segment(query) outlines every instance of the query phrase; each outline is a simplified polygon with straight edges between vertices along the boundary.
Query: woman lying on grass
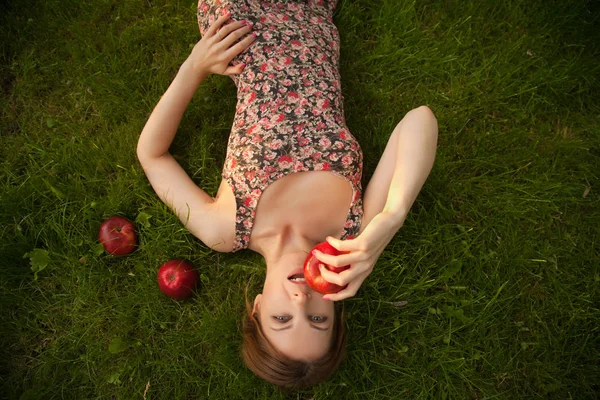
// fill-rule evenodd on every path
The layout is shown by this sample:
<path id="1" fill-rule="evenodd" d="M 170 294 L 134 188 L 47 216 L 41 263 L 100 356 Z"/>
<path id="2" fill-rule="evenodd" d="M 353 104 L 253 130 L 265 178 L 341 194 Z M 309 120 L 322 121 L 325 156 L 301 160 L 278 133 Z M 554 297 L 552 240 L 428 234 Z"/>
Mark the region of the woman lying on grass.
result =
<path id="1" fill-rule="evenodd" d="M 423 106 L 408 112 L 392 132 L 382 157 L 363 196 L 361 184 L 362 170 L 362 150 L 345 123 L 339 69 L 339 34 L 332 20 L 336 0 L 225 1 L 199 0 L 198 15 L 202 39 L 198 42 L 152 113 L 140 136 L 137 151 L 139 161 L 158 196 L 171 207 L 188 229 L 207 246 L 219 252 L 233 252 L 247 248 L 259 253 L 265 258 L 267 269 L 263 292 L 256 297 L 252 306 L 248 301 L 244 327 L 243 357 L 248 367 L 262 378 L 274 384 L 289 388 L 305 387 L 323 381 L 336 369 L 343 357 L 346 333 L 341 313 L 332 303 L 354 296 L 373 268 L 381 253 L 399 229 L 432 168 L 437 147 L 437 122 L 431 110 Z M 210 74 L 230 75 L 237 87 L 238 100 L 218 194 L 213 198 L 197 187 L 171 155 L 169 149 L 183 114 L 198 86 Z M 323 276 L 327 281 L 347 287 L 338 293 L 324 296 L 310 289 L 302 279 L 303 262 L 311 249 L 325 239 L 336 249 L 350 253 L 335 256 L 317 253 L 319 261 L 336 266 L 351 265 L 350 269 L 338 274 L 322 269 Z"/>

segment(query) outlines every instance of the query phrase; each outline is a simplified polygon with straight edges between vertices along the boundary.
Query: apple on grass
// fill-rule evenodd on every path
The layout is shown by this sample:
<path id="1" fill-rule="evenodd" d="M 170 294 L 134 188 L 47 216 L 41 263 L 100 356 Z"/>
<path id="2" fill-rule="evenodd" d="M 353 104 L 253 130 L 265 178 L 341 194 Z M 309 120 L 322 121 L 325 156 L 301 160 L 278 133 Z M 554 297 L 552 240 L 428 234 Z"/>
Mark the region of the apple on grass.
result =
<path id="1" fill-rule="evenodd" d="M 131 253 L 137 245 L 137 235 L 134 224 L 125 218 L 120 216 L 112 216 L 101 224 L 98 237 L 100 242 L 108 253 L 115 256 L 121 256 Z"/>
<path id="2" fill-rule="evenodd" d="M 178 259 L 168 261 L 161 266 L 159 270 L 157 279 L 160 290 L 168 296 L 175 299 L 180 300 L 184 299 L 192 295 L 199 278 L 198 273 L 190 262 Z"/>
<path id="3" fill-rule="evenodd" d="M 341 267 L 337 267 L 322 263 L 314 256 L 313 251 L 317 250 L 323 253 L 336 256 L 341 254 L 345 254 L 348 252 L 341 252 L 336 249 L 327 242 L 323 242 L 316 245 L 310 252 L 304 263 L 304 277 L 307 284 L 314 290 L 322 294 L 329 294 L 336 293 L 344 289 L 347 286 L 341 286 L 328 282 L 323 278 L 319 269 L 319 265 L 322 265 L 329 270 L 335 273 L 339 273 L 350 268 L 350 265 L 346 265 Z"/>

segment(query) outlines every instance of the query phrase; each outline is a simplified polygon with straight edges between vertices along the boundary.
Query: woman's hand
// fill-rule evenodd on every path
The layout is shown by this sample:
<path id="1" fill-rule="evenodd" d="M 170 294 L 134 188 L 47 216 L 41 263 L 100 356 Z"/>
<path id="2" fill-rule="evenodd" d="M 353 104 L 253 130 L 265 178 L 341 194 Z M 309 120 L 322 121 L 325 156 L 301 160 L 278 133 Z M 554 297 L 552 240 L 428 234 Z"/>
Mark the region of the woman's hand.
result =
<path id="1" fill-rule="evenodd" d="M 240 74 L 243 70 L 246 64 L 239 64 L 235 66 L 229 66 L 230 61 L 249 47 L 254 41 L 256 37 L 254 33 L 246 36 L 233 46 L 236 41 L 251 31 L 250 22 L 238 21 L 225 25 L 224 24 L 229 18 L 231 14 L 225 14 L 217 19 L 207 30 L 205 34 L 200 41 L 196 44 L 187 60 L 192 66 L 195 72 L 205 77 L 211 74 L 227 75 Z"/>
<path id="2" fill-rule="evenodd" d="M 321 274 L 326 281 L 342 286 L 349 285 L 343 290 L 334 294 L 327 294 L 322 298 L 326 300 L 339 301 L 354 296 L 366 278 L 370 275 L 376 262 L 401 225 L 390 216 L 382 212 L 374 217 L 360 235 L 353 239 L 343 241 L 327 236 L 327 242 L 339 251 L 349 253 L 334 256 L 314 251 L 315 256 L 320 262 L 339 267 L 350 264 L 350 268 L 338 274 L 330 271 L 320 264 Z"/>

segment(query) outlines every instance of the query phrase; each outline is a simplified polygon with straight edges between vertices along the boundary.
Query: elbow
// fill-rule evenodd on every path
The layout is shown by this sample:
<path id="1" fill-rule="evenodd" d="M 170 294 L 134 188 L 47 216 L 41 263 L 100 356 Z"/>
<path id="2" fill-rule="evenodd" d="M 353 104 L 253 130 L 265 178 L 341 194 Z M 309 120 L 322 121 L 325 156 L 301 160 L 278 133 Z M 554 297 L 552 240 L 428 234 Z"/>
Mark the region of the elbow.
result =
<path id="1" fill-rule="evenodd" d="M 145 152 L 144 152 L 142 144 L 141 146 L 141 141 L 138 141 L 137 147 L 136 149 L 136 153 L 138 161 L 143 165 L 144 161 L 147 157 Z"/>
<path id="2" fill-rule="evenodd" d="M 136 152 L 137 158 L 139 162 L 142 166 L 143 167 L 148 164 L 148 163 L 153 157 L 151 153 L 147 150 L 143 144 L 144 143 L 140 140 L 137 145 Z"/>
<path id="3" fill-rule="evenodd" d="M 423 128 L 422 132 L 424 132 L 431 136 L 431 139 L 437 143 L 438 133 L 438 123 L 436 118 L 433 112 L 429 107 L 425 106 L 421 106 L 417 108 L 410 111 L 410 113 L 415 113 L 421 122 Z"/>

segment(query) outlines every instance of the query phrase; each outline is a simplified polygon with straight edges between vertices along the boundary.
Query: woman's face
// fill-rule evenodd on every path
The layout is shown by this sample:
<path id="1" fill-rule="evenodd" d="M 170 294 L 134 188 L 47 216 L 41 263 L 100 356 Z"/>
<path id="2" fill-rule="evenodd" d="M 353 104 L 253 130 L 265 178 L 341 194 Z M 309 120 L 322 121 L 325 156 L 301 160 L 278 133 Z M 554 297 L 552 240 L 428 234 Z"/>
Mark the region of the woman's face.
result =
<path id="1" fill-rule="evenodd" d="M 310 361 L 317 359 L 325 355 L 329 349 L 333 330 L 334 318 L 334 302 L 322 300 L 323 295 L 314 291 L 305 282 L 289 280 L 294 275 L 302 275 L 302 267 L 288 268 L 282 267 L 271 271 L 267 275 L 262 293 L 255 298 L 254 311 L 259 313 L 261 327 L 269 342 L 282 353 L 292 359 Z"/>

